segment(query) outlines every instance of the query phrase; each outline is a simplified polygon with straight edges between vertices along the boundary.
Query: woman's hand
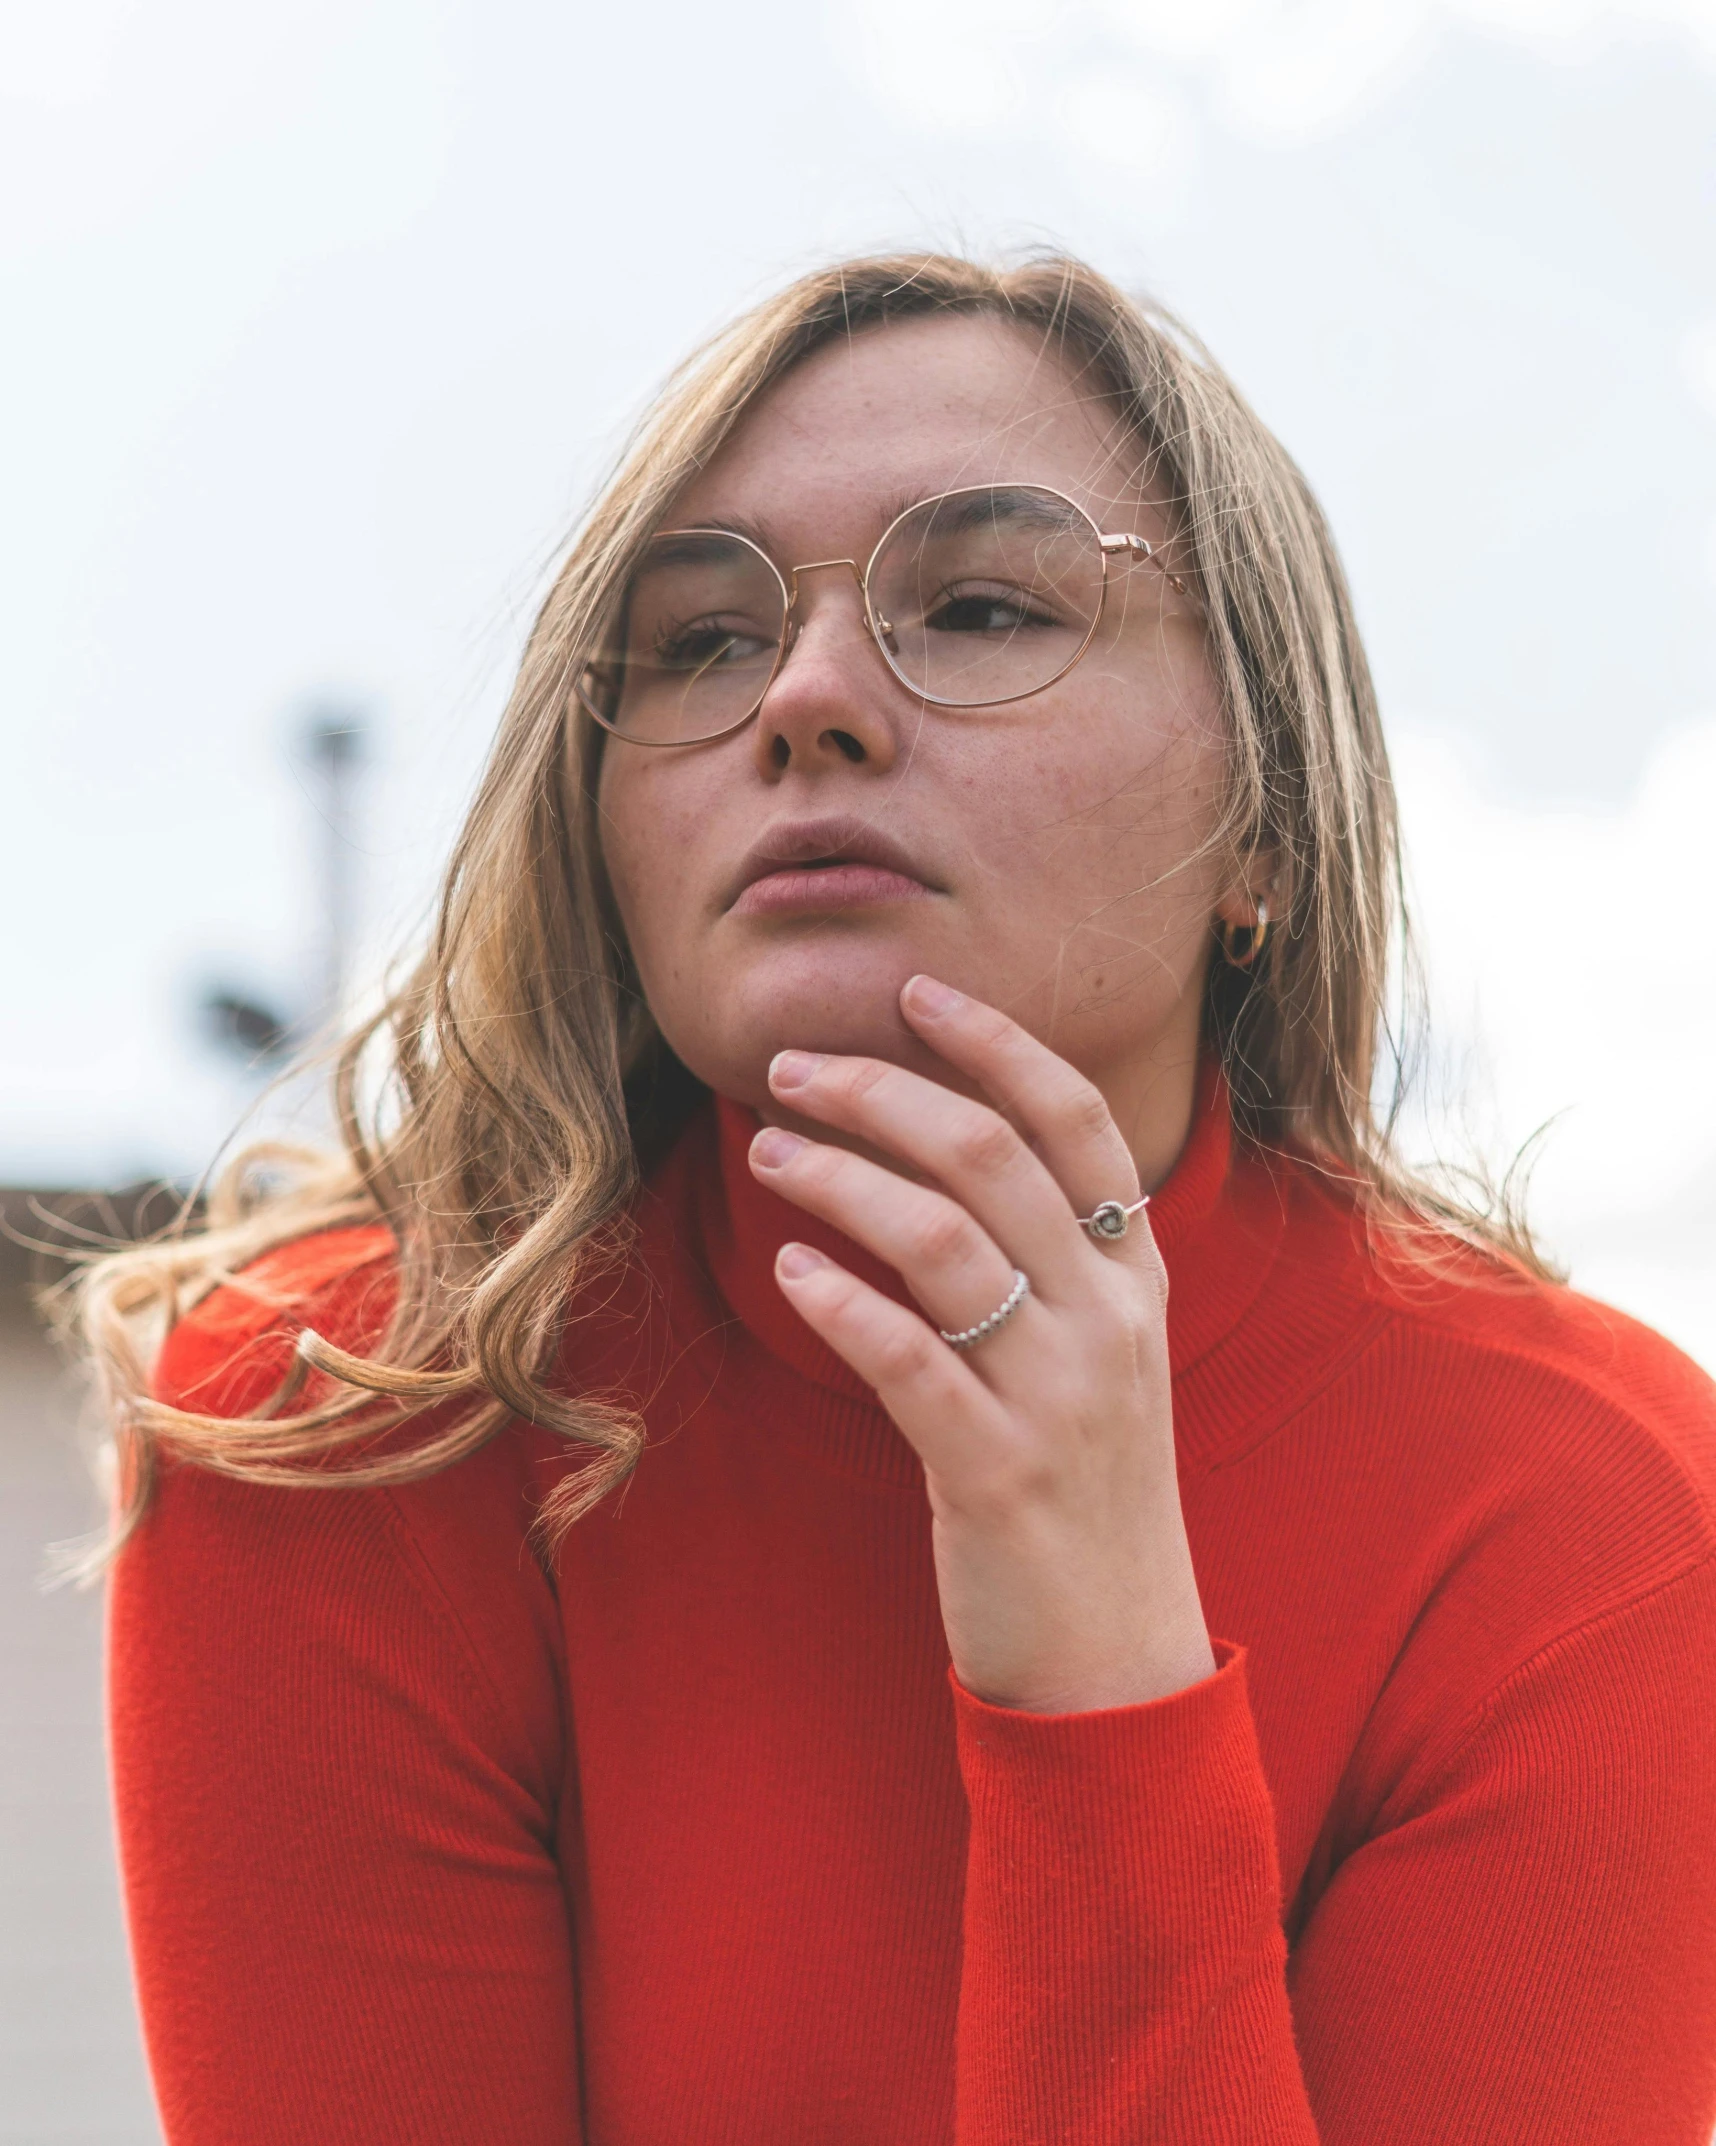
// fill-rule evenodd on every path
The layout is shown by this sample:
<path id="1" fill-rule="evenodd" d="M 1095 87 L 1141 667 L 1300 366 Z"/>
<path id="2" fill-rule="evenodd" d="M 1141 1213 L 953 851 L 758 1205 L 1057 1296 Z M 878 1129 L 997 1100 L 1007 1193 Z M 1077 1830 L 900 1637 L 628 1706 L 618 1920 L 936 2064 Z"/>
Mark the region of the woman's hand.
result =
<path id="1" fill-rule="evenodd" d="M 1138 1198 L 1136 1167 L 1098 1089 L 1003 1014 L 920 976 L 900 996 L 907 1023 L 927 1045 L 1013 1114 L 1031 1144 L 994 1108 L 881 1060 L 781 1052 L 770 1069 L 771 1090 L 785 1108 L 854 1136 L 932 1183 L 915 1183 L 860 1155 L 768 1127 L 754 1141 L 750 1158 L 758 1179 L 867 1248 L 899 1272 L 928 1317 L 920 1318 L 804 1245 L 785 1245 L 776 1261 L 779 1285 L 809 1326 L 871 1386 L 923 1461 L 931 1504 L 940 1599 L 955 1672 L 968 1692 L 993 1704 L 1050 1714 L 1113 1707 L 1164 1697 L 1214 1671 L 1185 1537 L 1175 1470 L 1162 1263 L 1141 1213 L 1123 1239 L 1099 1246 L 1076 1222 L 1102 1200 Z M 948 1346 L 936 1330 L 965 1331 L 1002 1305 L 1018 1268 L 1031 1292 L 1006 1324 L 964 1352 Z"/>

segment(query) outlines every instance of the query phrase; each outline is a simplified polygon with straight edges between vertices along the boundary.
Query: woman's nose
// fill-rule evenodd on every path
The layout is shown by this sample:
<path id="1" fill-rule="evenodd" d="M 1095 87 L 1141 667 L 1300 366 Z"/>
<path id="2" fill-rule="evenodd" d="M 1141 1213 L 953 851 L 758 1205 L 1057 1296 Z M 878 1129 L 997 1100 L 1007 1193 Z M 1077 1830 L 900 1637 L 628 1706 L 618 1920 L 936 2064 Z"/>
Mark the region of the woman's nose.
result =
<path id="1" fill-rule="evenodd" d="M 754 738 L 759 770 L 767 776 L 842 764 L 863 764 L 883 773 L 894 764 L 900 748 L 896 724 L 907 701 L 884 662 L 865 621 L 862 595 L 845 576 L 828 576 L 825 585 L 802 590 L 792 612 L 787 654 L 758 711 Z"/>

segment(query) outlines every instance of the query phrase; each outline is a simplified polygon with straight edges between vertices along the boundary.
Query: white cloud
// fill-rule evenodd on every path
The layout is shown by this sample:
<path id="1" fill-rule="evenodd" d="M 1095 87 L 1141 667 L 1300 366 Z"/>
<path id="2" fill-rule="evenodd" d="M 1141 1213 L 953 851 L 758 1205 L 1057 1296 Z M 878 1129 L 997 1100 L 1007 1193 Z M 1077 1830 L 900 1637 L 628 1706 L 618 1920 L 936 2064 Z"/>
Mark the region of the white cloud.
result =
<path id="1" fill-rule="evenodd" d="M 1032 61 L 1040 49 L 1050 49 L 1074 14 L 1077 0 L 915 0 L 858 0 L 858 5 L 833 10 L 835 30 L 849 32 L 873 85 L 911 121 L 933 131 L 982 132 L 1003 124 L 1023 110 L 1034 87 Z"/>
<path id="2" fill-rule="evenodd" d="M 1433 0 L 1230 0 L 1213 8 L 1189 9 L 1158 0 L 1093 0 L 1096 17 L 1136 59 L 1177 64 L 1228 120 L 1268 131 L 1306 131 L 1330 123 L 1392 81 L 1422 46 L 1428 24 L 1436 11 Z"/>
<path id="3" fill-rule="evenodd" d="M 1683 372 L 1694 394 L 1712 418 L 1716 418 L 1716 320 L 1703 322 L 1688 333 L 1683 340 L 1681 354 Z"/>
<path id="4" fill-rule="evenodd" d="M 1681 345 L 1682 371 L 1694 395 L 1708 416 L 1716 420 L 1716 321 L 1706 321 L 1689 331 Z M 1706 577 L 1716 584 L 1716 518 L 1706 528 L 1703 560 Z"/>
<path id="5" fill-rule="evenodd" d="M 1066 137 L 1079 142 L 1088 153 L 1123 176 L 1148 185 L 1157 204 L 1176 197 L 1196 154 L 1195 123 L 1185 98 L 1161 92 L 1135 80 L 1119 79 L 1098 70 L 1072 76 L 1059 94 L 1057 118 Z"/>
<path id="6" fill-rule="evenodd" d="M 0 0 L 0 263 L 54 260 L 58 248 L 115 234 L 152 236 L 157 219 L 192 212 L 210 231 L 220 262 L 214 280 L 241 280 L 255 256 L 303 258 L 331 242 L 358 246 L 407 222 L 439 180 L 446 153 L 453 66 L 445 0 L 262 0 L 240 8 L 209 0 Z"/>
<path id="7" fill-rule="evenodd" d="M 1450 15 L 1480 28 L 1555 52 L 1583 57 L 1600 44 L 1643 31 L 1685 35 L 1709 59 L 1716 62 L 1716 4 L 1711 0 L 1442 0 Z"/>
<path id="8" fill-rule="evenodd" d="M 1079 84 L 1100 78 L 1112 102 L 1109 116 L 1124 133 L 1123 99 L 1129 91 L 1149 100 L 1138 130 L 1147 143 L 1160 129 L 1159 113 L 1171 107 L 1184 134 L 1195 106 L 1244 132 L 1301 137 L 1338 125 L 1388 91 L 1450 30 L 1463 29 L 1559 58 L 1586 57 L 1622 39 L 1666 35 L 1681 37 L 1708 63 L 1716 66 L 1716 0 L 1207 0 L 1192 8 L 1173 0 L 918 0 L 844 0 L 832 20 L 879 93 L 916 123 L 964 131 L 1018 127 L 1064 142 L 1069 133 L 1109 163 L 1125 161 L 1103 145 L 1114 138 L 1108 125 L 1067 127 L 1068 112 L 1085 109 Z"/>
<path id="9" fill-rule="evenodd" d="M 8 0 L 0 9 L 0 81 L 7 99 L 61 109 L 92 100 L 105 91 L 124 27 L 142 0 L 57 0 L 54 6 L 37 5 L 37 0 Z"/>
<path id="10" fill-rule="evenodd" d="M 1510 803 L 1443 739 L 1404 730 L 1394 749 L 1441 1062 L 1465 1069 L 1464 1091 L 1444 1098 L 1445 1141 L 1457 1146 L 1454 1121 L 1463 1115 L 1491 1149 L 1505 1156 L 1547 1125 L 1533 1184 L 1533 1207 L 1550 1245 L 1572 1260 L 1574 1281 L 1646 1318 L 1716 1366 L 1716 1118 L 1709 1108 L 1716 1065 L 1716 994 L 1709 990 L 1709 798 L 1716 793 L 1716 718 L 1687 727 L 1657 749 L 1634 795 L 1609 807 Z"/>

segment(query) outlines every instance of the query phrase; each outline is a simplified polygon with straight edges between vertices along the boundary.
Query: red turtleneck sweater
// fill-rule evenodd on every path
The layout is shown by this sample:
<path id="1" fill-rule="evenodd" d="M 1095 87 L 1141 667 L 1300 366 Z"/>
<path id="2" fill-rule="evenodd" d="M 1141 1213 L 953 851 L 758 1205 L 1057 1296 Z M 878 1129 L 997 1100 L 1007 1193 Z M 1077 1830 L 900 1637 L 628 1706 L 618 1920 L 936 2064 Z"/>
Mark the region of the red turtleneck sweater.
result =
<path id="1" fill-rule="evenodd" d="M 950 1683 L 919 1464 L 869 1392 L 795 1320 L 770 1278 L 775 1246 L 818 1230 L 750 1178 L 745 1112 L 706 1109 L 641 1199 L 638 1260 L 569 1326 L 566 1378 L 641 1397 L 652 1436 L 633 1483 L 574 1529 L 549 1573 L 526 1541 L 532 1510 L 566 1450 L 523 1426 L 431 1480 L 392 1490 L 262 1489 L 176 1466 L 112 1585 L 112 1736 L 124 1872 L 150 2058 L 172 2146 L 1025 2146 L 1029 2144 L 1705 2146 L 1716 2112 L 1716 1410 L 1709 1381 L 1658 1339 L 1601 1306 L 1480 1270 L 1385 1283 L 1341 1197 L 1308 1170 L 1230 1152 L 1225 1097 L 1208 1083 L 1188 1151 L 1150 1211 L 1165 1253 L 1182 1499 L 1218 1668 L 1206 1682 L 1142 1707 L 1050 1718 L 988 1708 Z M 389 1239 L 357 1228 L 274 1252 L 176 1329 L 157 1376 L 168 1398 L 235 1413 L 271 1390 L 300 1323 L 360 1346 L 386 1316 Z M 820 1240 L 874 1279 L 883 1271 L 826 1231 Z"/>

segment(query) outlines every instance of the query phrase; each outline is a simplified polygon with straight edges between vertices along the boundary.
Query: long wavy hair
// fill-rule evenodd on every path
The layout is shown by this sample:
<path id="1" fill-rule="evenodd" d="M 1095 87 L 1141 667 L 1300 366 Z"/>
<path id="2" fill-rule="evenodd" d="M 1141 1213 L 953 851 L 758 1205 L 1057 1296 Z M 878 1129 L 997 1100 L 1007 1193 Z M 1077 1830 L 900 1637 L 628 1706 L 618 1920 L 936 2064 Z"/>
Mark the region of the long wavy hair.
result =
<path id="1" fill-rule="evenodd" d="M 345 1040 L 334 1077 L 343 1150 L 321 1156 L 269 1146 L 238 1154 L 201 1203 L 155 1240 L 90 1260 L 76 1284 L 82 1327 L 103 1386 L 118 1467 L 110 1555 L 138 1521 L 163 1449 L 235 1477 L 307 1487 L 411 1480 L 459 1459 L 516 1416 L 552 1429 L 580 1452 L 544 1516 L 558 1533 L 627 1476 L 643 1443 L 635 1411 L 554 1383 L 564 1326 L 577 1289 L 624 1249 L 627 1209 L 640 1176 L 702 1092 L 662 1041 L 643 997 L 602 866 L 593 799 L 603 738 L 573 690 L 637 558 L 681 490 L 781 376 L 822 346 L 897 321 L 945 315 L 994 317 L 1034 337 L 1130 429 L 1172 512 L 1176 566 L 1197 597 L 1229 731 L 1223 840 L 1274 853 L 1287 899 L 1262 959 L 1248 972 L 1211 958 L 1205 1036 L 1224 1063 L 1238 1132 L 1309 1156 L 1352 1183 L 1371 1216 L 1485 1245 L 1534 1273 L 1543 1271 L 1519 1219 L 1496 1203 L 1412 1173 L 1395 1147 L 1401 1057 L 1388 1021 L 1391 962 L 1407 947 L 1395 802 L 1370 674 L 1334 545 L 1302 474 L 1199 342 L 1161 308 L 1139 302 L 1083 263 L 1057 254 L 1000 269 L 937 253 L 852 260 L 803 276 L 715 338 L 668 381 L 576 535 L 537 615 L 488 765 L 449 864 L 431 943 L 379 1014 Z M 169 1406 L 149 1390 L 160 1335 L 197 1298 L 272 1247 L 315 1231 L 378 1221 L 397 1241 L 399 1294 L 390 1330 L 361 1358 L 305 1333 L 291 1374 L 262 1410 L 238 1421 Z M 416 1417 L 421 1437 L 375 1437 Z"/>

